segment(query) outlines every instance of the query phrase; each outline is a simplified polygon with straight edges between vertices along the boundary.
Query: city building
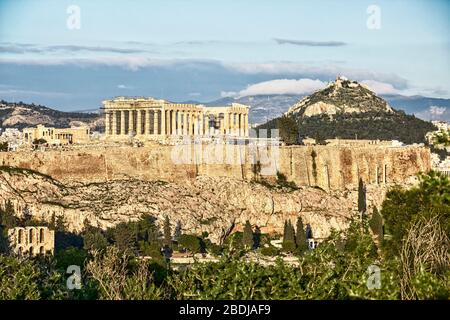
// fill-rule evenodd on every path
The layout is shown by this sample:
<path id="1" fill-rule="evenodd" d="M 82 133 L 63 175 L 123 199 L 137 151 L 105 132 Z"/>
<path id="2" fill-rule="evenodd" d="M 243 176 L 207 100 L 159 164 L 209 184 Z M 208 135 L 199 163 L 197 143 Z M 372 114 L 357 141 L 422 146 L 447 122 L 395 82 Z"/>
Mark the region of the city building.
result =
<path id="1" fill-rule="evenodd" d="M 18 129 L 12 128 L 6 128 L 2 133 L 0 137 L 0 142 L 3 143 L 7 143 L 7 147 L 8 151 L 17 151 L 18 148 L 22 145 L 23 141 L 23 137 L 22 132 L 21 133 Z"/>

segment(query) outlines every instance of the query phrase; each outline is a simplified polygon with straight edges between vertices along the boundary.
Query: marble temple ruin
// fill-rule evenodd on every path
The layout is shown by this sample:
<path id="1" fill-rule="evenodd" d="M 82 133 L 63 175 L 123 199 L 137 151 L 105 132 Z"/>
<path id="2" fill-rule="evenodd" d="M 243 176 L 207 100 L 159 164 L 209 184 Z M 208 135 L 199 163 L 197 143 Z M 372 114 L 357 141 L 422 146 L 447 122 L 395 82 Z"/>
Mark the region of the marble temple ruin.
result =
<path id="1" fill-rule="evenodd" d="M 228 106 L 218 107 L 207 107 L 203 105 L 195 104 L 174 103 L 164 100 L 159 100 L 152 98 L 137 98 L 119 97 L 112 100 L 103 101 L 103 110 L 105 117 L 105 135 L 107 139 L 112 140 L 133 136 L 140 138 L 158 139 L 170 135 L 208 136 L 221 135 L 228 135 L 238 137 L 247 137 L 249 133 L 248 115 L 249 107 L 235 102 Z"/>

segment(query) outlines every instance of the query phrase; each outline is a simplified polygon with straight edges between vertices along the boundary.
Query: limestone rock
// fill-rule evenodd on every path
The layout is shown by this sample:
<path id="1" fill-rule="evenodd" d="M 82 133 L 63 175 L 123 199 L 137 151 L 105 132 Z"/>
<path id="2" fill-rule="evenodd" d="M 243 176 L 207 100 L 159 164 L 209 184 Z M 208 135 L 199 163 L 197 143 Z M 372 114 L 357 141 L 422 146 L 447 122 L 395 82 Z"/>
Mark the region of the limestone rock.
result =
<path id="1" fill-rule="evenodd" d="M 12 200 L 19 215 L 27 206 L 29 213 L 39 219 L 50 220 L 53 214 L 64 215 L 70 229 L 77 231 L 82 231 L 85 218 L 93 225 L 105 228 L 112 226 L 120 222 L 138 219 L 142 214 L 149 214 L 156 217 L 161 226 L 165 217 L 169 216 L 173 230 L 177 221 L 181 222 L 183 232 L 197 234 L 207 231 L 214 242 L 220 242 L 233 231 L 241 230 L 247 219 L 252 225 L 260 227 L 263 233 L 282 233 L 285 219 L 291 219 L 294 224 L 298 216 L 302 217 L 305 224 L 311 224 L 315 238 L 323 238 L 329 235 L 331 229 L 341 230 L 347 227 L 351 218 L 356 216 L 357 200 L 357 190 L 326 192 L 318 188 L 304 187 L 297 190 L 281 188 L 269 188 L 259 183 L 242 181 L 237 179 L 200 176 L 191 181 L 178 183 L 159 181 L 145 181 L 136 179 L 118 180 L 106 182 L 65 185 L 47 176 L 28 170 L 2 168 L 0 172 L 0 203 Z M 385 192 L 384 188 L 372 186 L 369 190 L 371 194 L 368 198 L 369 206 L 380 205 Z"/>

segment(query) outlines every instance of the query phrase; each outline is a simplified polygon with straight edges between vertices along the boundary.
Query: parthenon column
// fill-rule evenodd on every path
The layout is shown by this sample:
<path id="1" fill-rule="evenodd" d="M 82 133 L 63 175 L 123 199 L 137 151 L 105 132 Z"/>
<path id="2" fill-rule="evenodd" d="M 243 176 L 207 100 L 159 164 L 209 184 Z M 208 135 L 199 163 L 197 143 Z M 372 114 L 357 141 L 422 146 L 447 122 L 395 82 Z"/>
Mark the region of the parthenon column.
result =
<path id="1" fill-rule="evenodd" d="M 230 114 L 231 118 L 231 131 L 233 136 L 236 136 L 237 129 L 236 126 L 236 115 L 234 112 Z"/>
<path id="2" fill-rule="evenodd" d="M 125 135 L 125 110 L 121 110 L 120 113 L 120 135 Z"/>
<path id="3" fill-rule="evenodd" d="M 172 113 L 171 130 L 171 134 L 174 135 L 176 134 L 176 112 L 177 111 L 173 110 L 170 112 Z"/>
<path id="4" fill-rule="evenodd" d="M 194 133 L 194 119 L 195 117 L 193 112 L 190 112 L 189 115 L 189 135 L 193 135 Z"/>
<path id="5" fill-rule="evenodd" d="M 249 136 L 249 129 L 248 114 L 245 114 L 244 117 L 244 134 L 245 136 Z"/>
<path id="6" fill-rule="evenodd" d="M 209 115 L 207 115 L 203 114 L 203 119 L 204 123 L 203 121 L 204 127 L 204 135 L 209 135 Z"/>
<path id="7" fill-rule="evenodd" d="M 187 135 L 188 134 L 188 130 L 187 125 L 188 127 L 187 120 L 187 112 L 183 112 L 183 135 Z"/>
<path id="8" fill-rule="evenodd" d="M 243 136 L 244 134 L 243 135 L 244 128 L 243 123 L 244 123 L 243 119 L 243 115 L 241 112 L 239 115 L 239 136 Z"/>
<path id="9" fill-rule="evenodd" d="M 194 135 L 198 135 L 199 134 L 198 125 L 198 112 L 195 112 L 193 115 L 193 125 Z"/>
<path id="10" fill-rule="evenodd" d="M 165 112 L 166 112 L 163 108 L 161 111 L 161 134 L 164 135 L 166 134 L 166 117 Z"/>
<path id="11" fill-rule="evenodd" d="M 204 120 L 204 116 L 202 112 L 199 112 L 199 135 L 203 136 L 204 134 L 204 126 L 203 122 Z"/>
<path id="12" fill-rule="evenodd" d="M 223 133 L 224 135 L 224 118 L 220 118 L 220 116 L 218 117 L 219 119 L 219 128 L 221 136 Z"/>
<path id="13" fill-rule="evenodd" d="M 110 115 L 109 111 L 106 111 L 105 114 L 105 136 L 111 135 L 110 134 Z"/>
<path id="14" fill-rule="evenodd" d="M 159 133 L 159 127 L 159 112 L 158 110 L 154 110 L 153 115 L 153 133 L 154 135 L 158 135 Z M 163 127 L 163 124 L 162 125 Z"/>
<path id="15" fill-rule="evenodd" d="M 182 123 L 182 118 L 181 120 L 182 112 L 180 111 L 178 112 L 177 121 L 177 133 L 178 135 L 182 135 L 182 127 L 181 129 Z"/>
<path id="16" fill-rule="evenodd" d="M 129 122 L 128 129 L 128 134 L 132 134 L 134 131 L 134 117 L 133 110 L 128 110 L 129 118 L 128 117 Z"/>
<path id="17" fill-rule="evenodd" d="M 116 111 L 112 111 L 112 135 L 116 135 L 117 133 L 117 118 Z"/>
<path id="18" fill-rule="evenodd" d="M 229 114 L 230 113 L 226 112 L 224 114 L 224 134 L 228 134 L 229 132 Z"/>
<path id="19" fill-rule="evenodd" d="M 149 135 L 150 133 L 150 109 L 146 109 L 145 112 L 145 127 L 144 131 L 145 135 Z"/>
<path id="20" fill-rule="evenodd" d="M 142 115 L 141 110 L 137 110 L 137 116 L 136 133 L 137 135 L 141 135 L 142 133 Z"/>

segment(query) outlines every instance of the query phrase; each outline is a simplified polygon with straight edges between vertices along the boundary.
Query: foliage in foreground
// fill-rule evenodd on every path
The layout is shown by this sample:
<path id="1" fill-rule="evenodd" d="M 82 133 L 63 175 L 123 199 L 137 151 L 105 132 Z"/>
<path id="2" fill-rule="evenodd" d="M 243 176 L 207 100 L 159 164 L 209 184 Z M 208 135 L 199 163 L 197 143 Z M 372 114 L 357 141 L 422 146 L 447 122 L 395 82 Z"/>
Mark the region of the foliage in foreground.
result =
<path id="1" fill-rule="evenodd" d="M 150 218 L 132 224 L 132 231 L 125 224 L 108 232 L 105 238 L 112 239 L 112 244 L 94 229 L 84 248 L 67 248 L 58 252 L 55 257 L 24 258 L 0 255 L 0 299 L 448 299 L 450 295 L 450 249 L 449 232 L 450 192 L 448 178 L 432 173 L 423 177 L 419 186 L 410 190 L 394 189 L 389 193 L 381 211 L 361 221 L 360 216 L 356 216 L 349 229 L 339 233 L 335 232 L 316 249 L 299 253 L 297 266 L 290 266 L 278 259 L 275 263 L 268 265 L 249 261 L 233 251 L 225 252 L 218 263 L 196 263 L 184 270 L 174 271 L 165 263 L 153 263 L 161 258 L 159 247 L 149 240 L 157 238 L 157 232 Z M 65 269 L 71 264 L 80 264 L 82 272 L 82 290 L 67 291 Z M 380 287 L 369 289 L 367 285 L 371 278 L 368 268 L 375 265 L 380 268 Z M 200 247 L 199 238 L 180 235 L 182 245 L 196 252 Z M 138 253 L 156 252 L 149 261 L 140 258 Z M 234 241 L 244 247 L 244 243 L 250 244 L 250 230 L 247 226 L 247 240 Z M 390 236 L 383 240 L 381 222 Z M 295 238 L 291 227 L 287 229 L 292 242 Z M 300 220 L 297 229 L 302 231 L 303 227 Z"/>

